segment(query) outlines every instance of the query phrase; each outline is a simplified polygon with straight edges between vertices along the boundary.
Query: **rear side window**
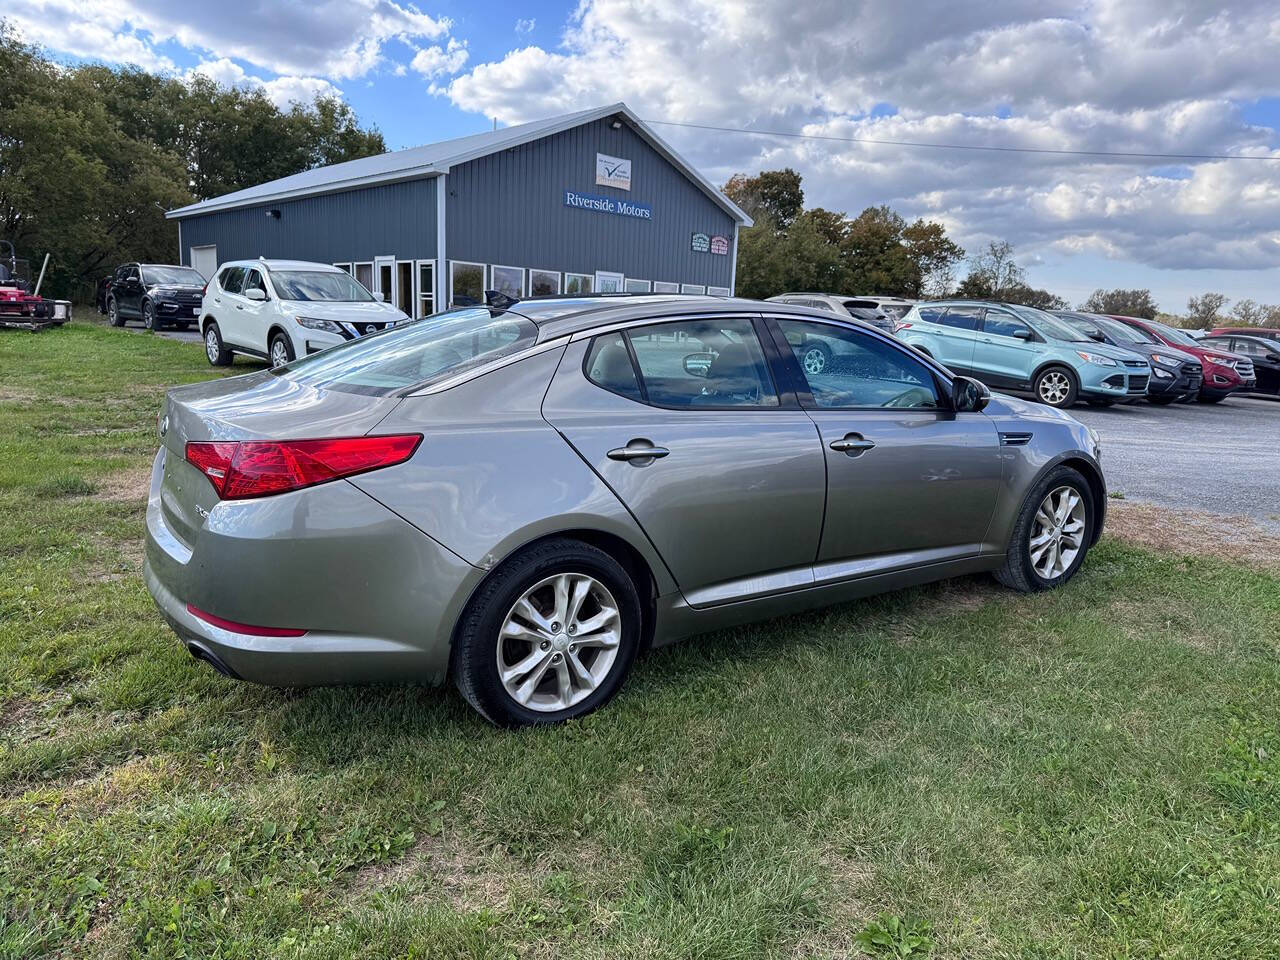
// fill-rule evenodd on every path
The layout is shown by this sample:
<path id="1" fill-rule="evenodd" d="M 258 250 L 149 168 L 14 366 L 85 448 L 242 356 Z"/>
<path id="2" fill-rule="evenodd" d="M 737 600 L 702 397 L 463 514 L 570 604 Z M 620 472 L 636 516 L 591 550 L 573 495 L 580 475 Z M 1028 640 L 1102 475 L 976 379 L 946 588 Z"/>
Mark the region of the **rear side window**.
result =
<path id="1" fill-rule="evenodd" d="M 219 286 L 225 291 L 229 293 L 240 293 L 242 286 L 245 272 L 245 268 L 241 267 L 227 267 L 221 274 L 219 278 Z"/>
<path id="2" fill-rule="evenodd" d="M 538 331 L 534 322 L 515 314 L 473 307 L 453 310 L 416 321 L 404 323 L 374 335 L 351 341 L 280 367 L 274 373 L 307 386 L 372 395 L 383 395 L 415 386 L 427 386 L 440 380 L 482 367 L 535 345 Z"/>
<path id="3" fill-rule="evenodd" d="M 947 326 L 965 330 L 977 330 L 983 309 L 975 307 L 950 307 L 946 311 L 944 316 L 938 322 Z"/>
<path id="4" fill-rule="evenodd" d="M 779 402 L 760 342 L 750 321 L 741 317 L 676 321 L 635 328 L 623 332 L 638 364 L 639 385 L 644 403 L 673 408 L 778 406 Z M 622 345 L 616 334 L 598 337 L 588 358 L 587 375 L 596 383 L 626 396 L 631 382 L 621 367 L 621 355 L 610 348 Z"/>
<path id="5" fill-rule="evenodd" d="M 584 367 L 588 379 L 600 386 L 630 399 L 643 402 L 643 398 L 626 343 L 620 333 L 597 337 L 592 343 L 587 355 Z"/>
<path id="6" fill-rule="evenodd" d="M 921 321 L 933 323 L 941 323 L 945 312 L 945 308 L 931 306 L 921 305 L 917 307 L 917 314 Z"/>

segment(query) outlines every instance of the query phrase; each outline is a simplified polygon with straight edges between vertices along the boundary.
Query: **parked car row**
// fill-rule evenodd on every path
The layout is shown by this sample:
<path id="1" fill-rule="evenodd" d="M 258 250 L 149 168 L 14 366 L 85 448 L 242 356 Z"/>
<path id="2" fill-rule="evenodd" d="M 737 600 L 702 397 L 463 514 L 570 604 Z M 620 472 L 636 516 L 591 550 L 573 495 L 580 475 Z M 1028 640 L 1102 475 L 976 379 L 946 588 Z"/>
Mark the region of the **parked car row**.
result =
<path id="1" fill-rule="evenodd" d="M 1260 383 L 1252 359 L 1229 351 L 1215 341 L 1207 343 L 1162 323 L 1129 317 L 1096 315 L 1070 311 L 1051 313 L 1024 306 L 969 300 L 951 300 L 917 304 L 895 327 L 899 338 L 958 372 L 976 377 L 996 388 L 1031 391 L 1044 404 L 1065 409 L 1081 399 L 1097 406 L 1146 399 L 1157 405 L 1189 400 L 1216 403 L 1237 392 L 1260 390 L 1276 393 L 1270 378 Z"/>

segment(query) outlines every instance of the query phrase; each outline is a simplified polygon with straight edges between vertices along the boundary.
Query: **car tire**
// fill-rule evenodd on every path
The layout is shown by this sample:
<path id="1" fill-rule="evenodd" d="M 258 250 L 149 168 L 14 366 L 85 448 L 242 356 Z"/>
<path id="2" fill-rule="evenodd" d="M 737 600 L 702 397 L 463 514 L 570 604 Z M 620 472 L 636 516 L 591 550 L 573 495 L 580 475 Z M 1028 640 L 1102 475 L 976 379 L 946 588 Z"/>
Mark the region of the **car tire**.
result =
<path id="1" fill-rule="evenodd" d="M 1179 398 L 1175 395 L 1164 394 L 1162 395 L 1148 395 L 1146 399 L 1150 404 L 1162 406 L 1171 404 Z"/>
<path id="2" fill-rule="evenodd" d="M 1033 391 L 1038 401 L 1052 407 L 1063 409 L 1070 408 L 1076 401 L 1079 394 L 1079 381 L 1074 372 L 1065 366 L 1050 366 L 1039 372 L 1033 382 Z"/>
<path id="3" fill-rule="evenodd" d="M 804 345 L 799 354 L 799 359 L 803 370 L 806 375 L 820 375 L 831 367 L 832 357 L 830 349 L 822 343 L 815 342 Z"/>
<path id="4" fill-rule="evenodd" d="M 157 319 L 154 304 L 148 300 L 143 302 L 141 311 L 143 327 L 149 331 L 158 331 L 161 325 Z"/>
<path id="5" fill-rule="evenodd" d="M 281 366 L 295 359 L 294 349 L 288 337 L 281 332 L 277 332 L 270 340 L 268 354 L 269 365 L 273 368 Z"/>
<path id="6" fill-rule="evenodd" d="M 553 724 L 589 713 L 613 698 L 626 678 L 640 645 L 641 611 L 636 586 L 622 566 L 606 552 L 580 541 L 558 538 L 538 543 L 507 560 L 487 578 L 469 602 L 456 629 L 451 669 L 456 686 L 470 705 L 496 725 L 510 727 Z M 571 634 L 576 626 L 603 618 L 605 624 L 589 633 Z M 571 608 L 581 588 L 582 596 L 576 617 Z M 590 640 L 579 647 L 574 635 Z M 564 591 L 556 590 L 563 577 Z"/>
<path id="7" fill-rule="evenodd" d="M 120 327 L 124 326 L 124 319 L 120 314 L 118 304 L 114 298 L 109 298 L 107 302 L 107 313 L 109 326 Z"/>
<path id="8" fill-rule="evenodd" d="M 1076 469 L 1058 465 L 1036 483 L 1025 499 L 1012 533 L 1004 566 L 995 573 L 996 579 L 1005 586 L 1023 593 L 1039 592 L 1061 586 L 1077 572 L 1091 546 L 1096 522 L 1097 510 L 1090 484 Z M 1054 507 L 1068 506 L 1064 519 L 1057 515 Z"/>
<path id="9" fill-rule="evenodd" d="M 212 321 L 207 326 L 203 334 L 206 356 L 212 366 L 229 366 L 233 360 L 232 352 L 226 348 L 217 323 Z"/>

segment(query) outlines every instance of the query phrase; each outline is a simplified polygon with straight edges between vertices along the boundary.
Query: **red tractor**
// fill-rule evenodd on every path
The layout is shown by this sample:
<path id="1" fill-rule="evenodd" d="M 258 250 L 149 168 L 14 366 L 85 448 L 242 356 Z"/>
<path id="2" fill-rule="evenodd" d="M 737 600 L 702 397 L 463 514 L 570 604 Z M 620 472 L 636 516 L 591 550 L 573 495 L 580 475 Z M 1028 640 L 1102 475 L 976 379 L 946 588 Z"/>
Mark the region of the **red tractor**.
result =
<path id="1" fill-rule="evenodd" d="M 71 306 L 69 302 L 44 299 L 39 296 L 39 288 L 43 278 L 44 270 L 42 266 L 40 279 L 32 287 L 29 261 L 17 259 L 13 245 L 8 241 L 0 240 L 0 328 L 18 328 L 36 331 L 49 326 L 60 325 L 71 319 Z M 49 260 L 46 255 L 45 266 Z"/>

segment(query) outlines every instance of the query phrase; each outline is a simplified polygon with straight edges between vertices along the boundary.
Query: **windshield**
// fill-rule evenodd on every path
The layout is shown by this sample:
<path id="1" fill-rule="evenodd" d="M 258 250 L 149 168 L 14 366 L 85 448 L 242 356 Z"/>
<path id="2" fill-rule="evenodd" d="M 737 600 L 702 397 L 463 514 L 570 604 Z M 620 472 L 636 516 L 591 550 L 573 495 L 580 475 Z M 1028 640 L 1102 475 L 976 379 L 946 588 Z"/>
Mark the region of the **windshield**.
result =
<path id="1" fill-rule="evenodd" d="M 1153 321 L 1148 321 L 1149 324 L 1156 329 L 1169 340 L 1178 345 L 1190 346 L 1195 347 L 1199 346 L 1198 341 L 1185 332 L 1176 328 L 1170 327 L 1164 324 Z"/>
<path id="2" fill-rule="evenodd" d="M 350 341 L 279 368 L 275 373 L 307 386 L 382 396 L 407 387 L 422 386 L 479 367 L 532 346 L 537 340 L 537 325 L 523 317 L 486 308 L 466 307 L 393 327 L 381 333 Z"/>
<path id="3" fill-rule="evenodd" d="M 1102 318 L 1098 318 L 1093 321 L 1109 335 L 1114 339 L 1123 343 L 1156 344 L 1160 342 L 1142 330 L 1117 321 Z"/>
<path id="4" fill-rule="evenodd" d="M 1012 308 L 1022 317 L 1032 324 L 1040 333 L 1049 338 L 1069 342 L 1079 342 L 1086 338 L 1080 331 L 1075 329 L 1063 321 L 1049 314 L 1034 308 L 1016 306 Z"/>
<path id="5" fill-rule="evenodd" d="M 368 302 L 374 299 L 365 287 L 341 270 L 330 271 L 272 270 L 271 277 L 278 294 L 283 300 L 298 301 L 354 302 Z"/>
<path id="6" fill-rule="evenodd" d="M 142 268 L 142 279 L 149 284 L 176 284 L 196 286 L 204 286 L 206 282 L 205 278 L 197 271 L 188 267 L 166 266 L 153 266 L 149 265 Z"/>

